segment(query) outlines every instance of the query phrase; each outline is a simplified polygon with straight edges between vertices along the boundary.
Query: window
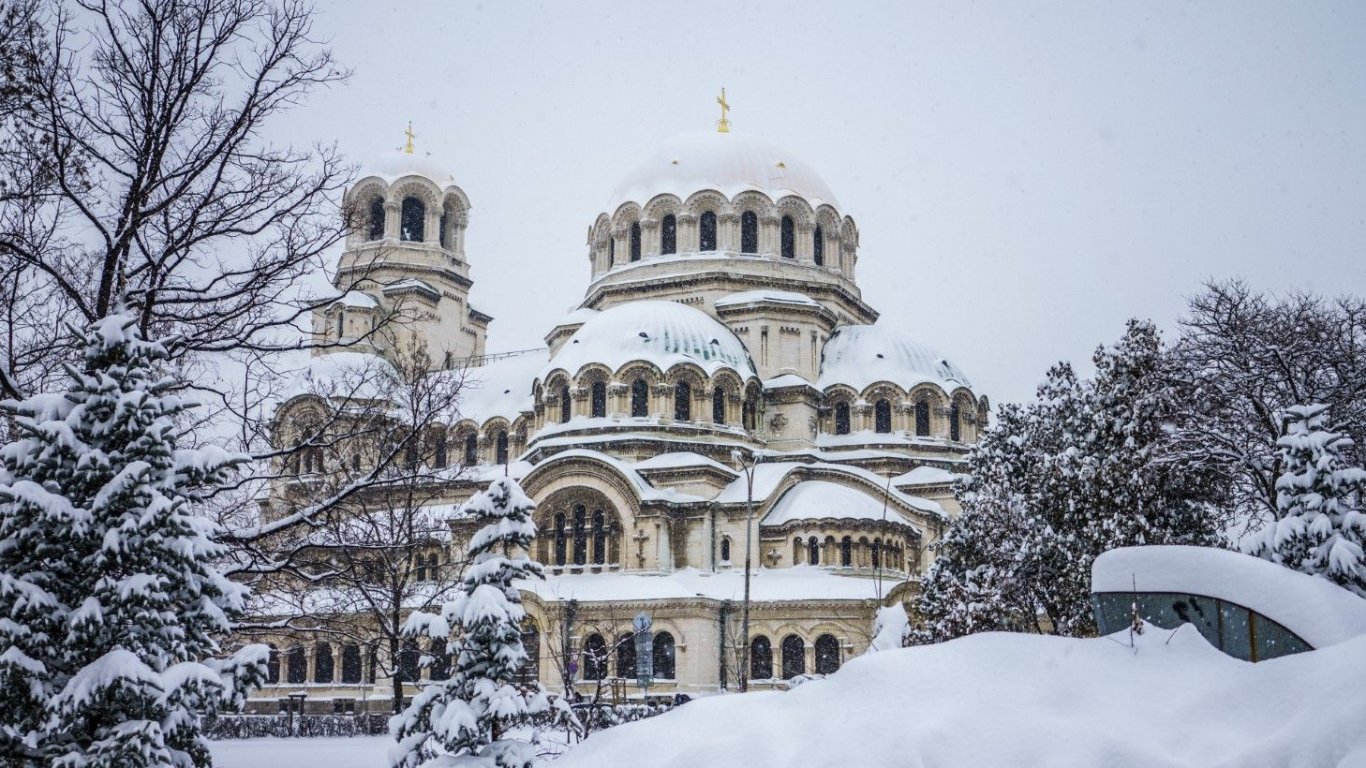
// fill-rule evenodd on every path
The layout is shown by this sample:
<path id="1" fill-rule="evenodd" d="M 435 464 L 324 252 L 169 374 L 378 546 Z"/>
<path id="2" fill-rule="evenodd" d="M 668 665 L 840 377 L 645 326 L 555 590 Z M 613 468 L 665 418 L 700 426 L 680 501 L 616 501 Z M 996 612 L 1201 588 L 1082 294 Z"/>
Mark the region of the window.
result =
<path id="1" fill-rule="evenodd" d="M 607 386 L 605 381 L 595 381 L 591 387 L 591 416 L 594 418 L 604 418 L 606 415 L 606 394 Z"/>
<path id="2" fill-rule="evenodd" d="M 881 561 L 882 543 L 880 539 L 875 539 L 871 547 L 871 564 L 873 568 L 881 568 Z"/>
<path id="3" fill-rule="evenodd" d="M 813 536 L 808 539 L 808 561 L 810 565 L 818 565 L 820 552 L 819 542 L 817 538 Z"/>
<path id="4" fill-rule="evenodd" d="M 500 464 L 508 464 L 509 454 L 508 436 L 506 431 L 501 431 L 497 434 L 496 443 L 496 452 L 495 463 Z"/>
<path id="5" fill-rule="evenodd" d="M 371 200 L 368 212 L 368 226 L 367 239 L 371 241 L 382 240 L 385 234 L 385 215 L 384 200 L 378 196 Z"/>
<path id="6" fill-rule="evenodd" d="M 339 309 L 337 316 L 336 335 L 339 342 L 345 336 L 345 312 L 340 310 Z"/>
<path id="7" fill-rule="evenodd" d="M 527 683 L 534 682 L 539 679 L 539 660 L 540 656 L 539 633 L 534 624 L 529 622 L 523 626 L 520 638 L 526 655 L 526 662 L 522 665 L 516 678 L 516 682 Z"/>
<path id="8" fill-rule="evenodd" d="M 368 650 L 368 660 L 367 671 L 365 679 L 366 683 L 373 684 L 376 680 L 378 675 L 379 659 L 378 646 L 375 644 L 371 644 Z"/>
<path id="9" fill-rule="evenodd" d="M 438 237 L 440 246 L 445 249 L 449 249 L 448 224 L 448 213 L 443 209 L 439 219 Z"/>
<path id="10" fill-rule="evenodd" d="M 824 243 L 823 232 L 821 226 L 817 225 L 814 230 L 813 239 L 813 258 L 815 265 L 824 266 Z"/>
<path id="11" fill-rule="evenodd" d="M 595 633 L 588 636 L 584 644 L 583 657 L 583 680 L 601 680 L 608 677 L 608 662 L 609 656 L 605 641 L 602 635 Z"/>
<path id="12" fill-rule="evenodd" d="M 742 416 L 744 428 L 748 431 L 752 432 L 756 431 L 757 425 L 757 399 L 752 392 L 746 399 L 742 407 Z"/>
<path id="13" fill-rule="evenodd" d="M 959 441 L 961 436 L 960 423 L 960 412 L 958 404 L 955 403 L 950 406 L 949 419 L 950 439 L 954 441 Z"/>
<path id="14" fill-rule="evenodd" d="M 464 446 L 464 464 L 468 466 L 472 466 L 478 463 L 478 451 L 477 434 L 471 433 L 465 437 Z"/>
<path id="15" fill-rule="evenodd" d="M 440 430 L 435 434 L 433 451 L 434 457 L 433 463 L 436 468 L 443 468 L 447 467 L 448 460 L 447 453 L 447 436 L 444 430 Z"/>
<path id="16" fill-rule="evenodd" d="M 875 404 L 875 431 L 879 433 L 890 433 L 892 429 L 892 420 L 891 405 L 889 401 L 885 399 L 879 399 Z"/>
<path id="17" fill-rule="evenodd" d="M 600 565 L 605 564 L 606 554 L 606 525 L 604 512 L 600 509 L 595 509 L 592 516 L 592 536 L 593 564 Z"/>
<path id="18" fill-rule="evenodd" d="M 287 652 L 286 660 L 287 668 L 287 682 L 291 684 L 302 684 L 306 682 L 307 668 L 306 653 L 303 646 L 293 646 Z"/>
<path id="19" fill-rule="evenodd" d="M 717 221 L 715 213 L 708 211 L 701 214 L 699 224 L 699 251 L 706 252 L 717 250 Z"/>
<path id="20" fill-rule="evenodd" d="M 616 648 L 616 676 L 624 678 L 633 678 L 637 676 L 637 658 L 635 642 L 635 634 L 626 632 L 618 637 Z"/>
<path id="21" fill-rule="evenodd" d="M 566 385 L 560 390 L 560 402 L 559 406 L 560 412 L 560 419 L 561 423 L 567 423 L 571 417 L 571 404 L 569 387 Z"/>
<path id="22" fill-rule="evenodd" d="M 782 677 L 789 680 L 805 673 L 805 651 L 804 642 L 799 636 L 790 635 L 783 639 L 781 648 L 782 654 Z"/>
<path id="23" fill-rule="evenodd" d="M 561 512 L 554 515 L 554 561 L 555 565 L 562 566 L 566 564 L 566 515 Z"/>
<path id="24" fill-rule="evenodd" d="M 450 674 L 450 655 L 448 649 L 447 639 L 443 637 L 434 637 L 430 639 L 429 650 L 429 655 L 432 659 L 429 668 L 429 679 L 433 681 L 442 681 L 448 679 Z"/>
<path id="25" fill-rule="evenodd" d="M 643 379 L 637 379 L 632 382 L 631 399 L 631 417 L 644 417 L 648 416 L 648 386 Z"/>
<path id="26" fill-rule="evenodd" d="M 403 644 L 399 657 L 396 673 L 401 682 L 417 682 L 419 678 L 420 653 L 415 639 L 406 639 Z"/>
<path id="27" fill-rule="evenodd" d="M 355 699 L 348 698 L 344 699 L 333 699 L 333 714 L 353 714 L 355 710 Z"/>
<path id="28" fill-rule="evenodd" d="M 852 567 L 852 542 L 851 537 L 846 536 L 841 540 L 840 551 L 840 565 L 844 567 Z"/>
<path id="29" fill-rule="evenodd" d="M 712 420 L 714 424 L 723 425 L 726 423 L 725 404 L 725 392 L 721 386 L 714 387 L 712 398 Z"/>
<path id="30" fill-rule="evenodd" d="M 850 433 L 850 405 L 846 402 L 840 402 L 835 405 L 834 413 L 835 423 L 835 434 L 840 435 L 846 435 Z"/>
<path id="31" fill-rule="evenodd" d="M 333 681 L 334 665 L 333 654 L 330 645 L 324 641 L 315 645 L 314 683 L 329 683 Z"/>
<path id="32" fill-rule="evenodd" d="M 751 211 L 745 211 L 741 217 L 741 252 L 745 254 L 756 254 L 758 250 L 758 228 L 757 215 Z"/>
<path id="33" fill-rule="evenodd" d="M 766 636 L 757 636 L 751 641 L 749 665 L 750 679 L 766 680 L 773 678 L 773 661 L 771 643 Z"/>
<path id="34" fill-rule="evenodd" d="M 922 399 L 917 402 L 915 406 L 915 431 L 917 436 L 928 436 L 930 433 L 929 420 L 929 405 L 927 401 Z"/>
<path id="35" fill-rule="evenodd" d="M 632 222 L 630 229 L 630 261 L 635 262 L 640 260 L 641 256 L 641 228 L 639 222 Z"/>
<path id="36" fill-rule="evenodd" d="M 418 554 L 415 558 L 416 566 L 414 576 L 415 582 L 424 582 L 428 580 L 425 556 Z"/>
<path id="37" fill-rule="evenodd" d="M 409 197 L 404 199 L 401 205 L 401 219 L 400 234 L 401 240 L 421 242 L 425 239 L 425 228 L 426 206 L 419 198 Z"/>
<path id="38" fill-rule="evenodd" d="M 586 510 L 583 505 L 577 505 L 573 511 L 572 531 L 573 537 L 573 565 L 584 565 L 587 560 L 587 545 Z"/>
<path id="39" fill-rule="evenodd" d="M 795 258 L 795 241 L 794 222 L 790 216 L 783 216 L 780 225 L 780 235 L 781 257 L 790 259 Z"/>
<path id="40" fill-rule="evenodd" d="M 731 540 L 727 537 L 723 537 L 720 546 L 720 559 L 723 563 L 731 561 Z"/>
<path id="41" fill-rule="evenodd" d="M 816 639 L 815 646 L 815 673 L 820 674 L 831 674 L 837 671 L 840 665 L 840 651 L 838 639 L 829 634 L 823 634 Z"/>
<path id="42" fill-rule="evenodd" d="M 269 647 L 269 651 L 266 669 L 266 682 L 273 684 L 280 682 L 280 657 L 278 649 L 272 644 Z"/>
<path id="43" fill-rule="evenodd" d="M 669 632 L 659 632 L 654 636 L 653 645 L 653 668 L 654 678 L 662 680 L 675 680 L 675 640 Z"/>
<path id="44" fill-rule="evenodd" d="M 360 647 L 355 643 L 344 645 L 342 649 L 341 670 L 341 683 L 358 684 L 362 681 L 362 668 Z"/>
<path id="45" fill-rule="evenodd" d="M 674 419 L 678 421 L 687 421 L 691 420 L 691 387 L 689 383 L 685 381 L 681 381 L 676 384 L 675 390 Z"/>
<path id="46" fill-rule="evenodd" d="M 609 266 L 615 263 L 615 237 L 609 236 L 608 241 L 608 256 Z"/>
<path id="47" fill-rule="evenodd" d="M 660 254 L 674 254 L 677 250 L 677 242 L 676 233 L 677 227 L 675 215 L 670 214 L 663 217 L 661 224 L 661 231 Z"/>

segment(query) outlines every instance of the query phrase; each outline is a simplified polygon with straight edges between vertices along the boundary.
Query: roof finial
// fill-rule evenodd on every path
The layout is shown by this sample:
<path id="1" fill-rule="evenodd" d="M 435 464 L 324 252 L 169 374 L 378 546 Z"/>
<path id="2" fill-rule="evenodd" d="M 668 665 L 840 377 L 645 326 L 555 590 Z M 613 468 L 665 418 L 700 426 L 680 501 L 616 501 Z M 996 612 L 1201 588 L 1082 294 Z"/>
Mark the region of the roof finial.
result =
<path id="1" fill-rule="evenodd" d="M 415 136 L 414 132 L 412 130 L 412 124 L 409 120 L 408 126 L 405 132 L 405 135 L 407 139 L 404 151 L 407 154 L 414 154 L 414 147 L 413 140 Z"/>
<path id="2" fill-rule="evenodd" d="M 717 129 L 718 133 L 726 133 L 730 132 L 730 122 L 727 118 L 727 113 L 730 106 L 726 100 L 726 92 L 724 86 L 721 90 L 721 94 L 716 100 L 721 108 L 721 118 L 717 125 Z"/>

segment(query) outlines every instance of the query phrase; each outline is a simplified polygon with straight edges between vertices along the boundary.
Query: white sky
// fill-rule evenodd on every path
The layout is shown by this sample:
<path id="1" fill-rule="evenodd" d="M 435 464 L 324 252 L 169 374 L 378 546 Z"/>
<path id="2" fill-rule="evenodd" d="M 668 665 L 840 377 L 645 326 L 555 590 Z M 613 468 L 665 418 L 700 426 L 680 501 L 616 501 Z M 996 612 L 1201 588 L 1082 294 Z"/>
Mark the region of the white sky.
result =
<path id="1" fill-rule="evenodd" d="M 495 316 L 489 351 L 536 347 L 558 318 L 580 302 L 589 277 L 585 235 L 618 179 L 672 134 L 711 128 L 718 116 L 714 96 L 726 85 L 735 129 L 772 140 L 818 169 L 861 230 L 858 284 L 883 317 L 956 362 L 994 403 L 1027 398 L 1052 361 L 1085 361 L 1096 344 L 1117 339 L 1128 316 L 1150 317 L 1169 330 L 1203 279 L 1240 276 L 1259 288 L 1366 294 L 1366 3 L 835 3 L 333 2 L 320 6 L 316 31 L 356 73 L 348 85 L 319 94 L 275 125 L 284 141 L 336 140 L 356 162 L 397 147 L 411 118 L 421 151 L 449 167 L 474 204 L 467 244 L 475 282 L 471 302 Z"/>

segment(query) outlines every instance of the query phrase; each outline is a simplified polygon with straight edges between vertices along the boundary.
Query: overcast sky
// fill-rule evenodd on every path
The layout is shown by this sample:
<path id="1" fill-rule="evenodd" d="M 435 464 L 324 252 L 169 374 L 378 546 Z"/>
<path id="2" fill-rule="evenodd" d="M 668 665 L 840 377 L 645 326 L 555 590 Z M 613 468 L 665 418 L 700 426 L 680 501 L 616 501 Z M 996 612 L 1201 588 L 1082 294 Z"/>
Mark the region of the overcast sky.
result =
<path id="1" fill-rule="evenodd" d="M 1170 333 L 1188 297 L 1205 279 L 1238 276 L 1263 289 L 1366 294 L 1366 3 L 852 3 L 674 3 L 336 2 L 321 3 L 316 31 L 356 73 L 348 85 L 320 93 L 276 126 L 288 141 L 335 140 L 357 163 L 401 145 L 406 121 L 413 120 L 418 150 L 448 166 L 473 203 L 467 247 L 475 281 L 471 303 L 495 316 L 489 351 L 536 347 L 558 318 L 580 302 L 589 279 L 585 234 L 619 179 L 672 134 L 711 128 L 718 116 L 714 96 L 727 87 L 735 131 L 761 135 L 814 166 L 861 228 L 858 285 L 883 318 L 955 361 L 993 402 L 1026 399 L 1052 361 L 1085 361 L 1097 343 L 1117 339 L 1128 316 L 1151 317 Z"/>

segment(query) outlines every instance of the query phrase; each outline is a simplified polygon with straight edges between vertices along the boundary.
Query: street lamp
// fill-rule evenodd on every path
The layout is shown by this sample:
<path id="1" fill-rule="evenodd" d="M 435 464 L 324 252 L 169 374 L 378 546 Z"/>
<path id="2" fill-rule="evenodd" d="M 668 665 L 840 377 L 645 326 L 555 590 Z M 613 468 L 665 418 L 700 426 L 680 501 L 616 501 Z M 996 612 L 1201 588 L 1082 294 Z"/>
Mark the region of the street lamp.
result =
<path id="1" fill-rule="evenodd" d="M 750 610 L 753 510 L 753 484 L 754 470 L 762 457 L 755 452 L 744 453 L 737 449 L 732 451 L 731 456 L 744 470 L 747 480 L 744 585 L 742 609 L 742 628 L 740 658 L 740 668 L 738 672 L 739 688 L 742 693 L 747 691 L 748 685 L 750 641 Z"/>

